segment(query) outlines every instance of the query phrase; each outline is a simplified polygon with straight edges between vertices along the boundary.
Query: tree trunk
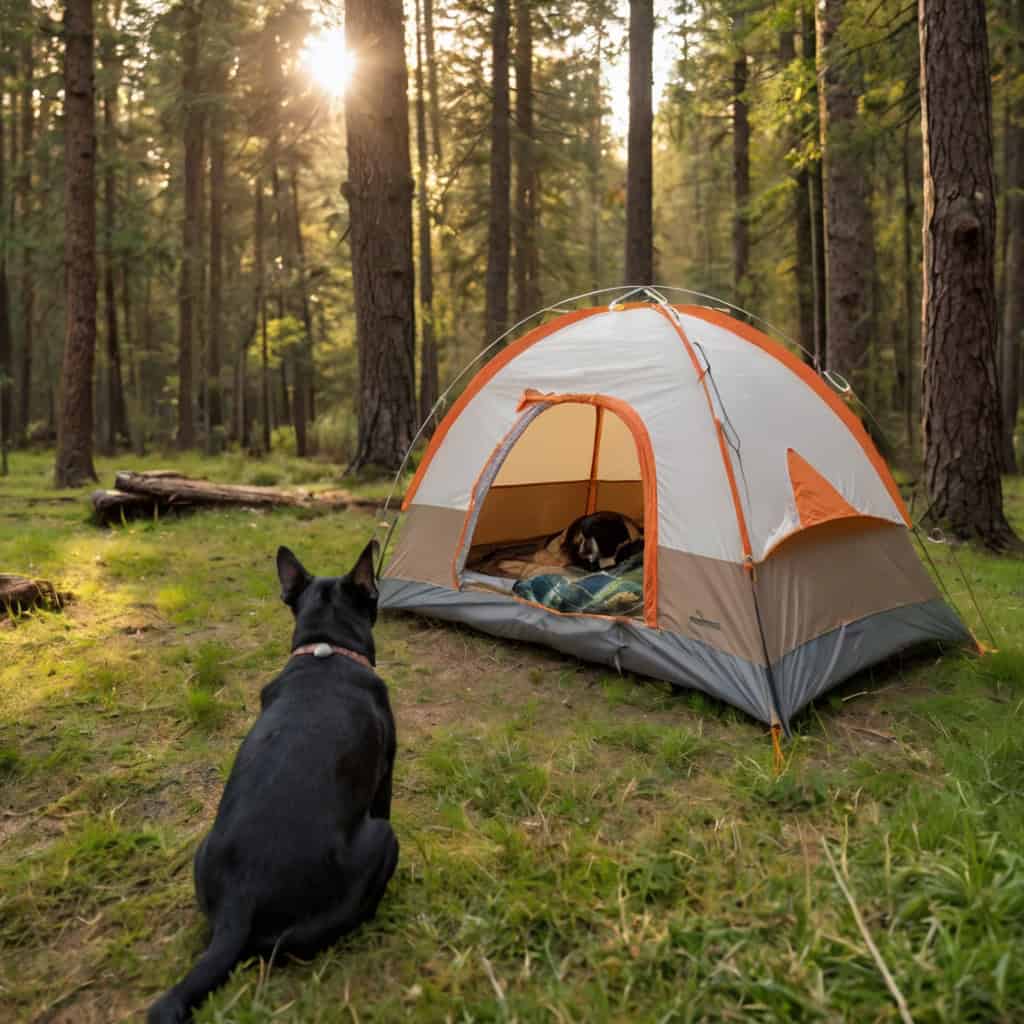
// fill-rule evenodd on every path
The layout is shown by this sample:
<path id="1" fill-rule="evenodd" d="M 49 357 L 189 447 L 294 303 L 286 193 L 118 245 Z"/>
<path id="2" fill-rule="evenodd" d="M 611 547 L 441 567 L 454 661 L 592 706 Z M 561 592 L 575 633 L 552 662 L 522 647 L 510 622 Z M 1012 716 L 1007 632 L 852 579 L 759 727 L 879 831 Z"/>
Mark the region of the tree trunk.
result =
<path id="1" fill-rule="evenodd" d="M 34 33 L 26 31 L 22 41 L 21 65 L 22 87 L 21 123 L 22 143 L 22 172 L 20 178 L 20 222 L 27 239 L 22 249 L 21 284 L 22 310 L 22 342 L 17 391 L 19 400 L 17 409 L 13 410 L 16 426 L 14 432 L 20 443 L 24 443 L 31 416 L 32 366 L 34 339 L 35 302 L 34 256 L 32 238 L 34 223 L 34 201 L 32 185 L 32 173 L 34 141 L 34 114 L 33 101 L 34 79 Z"/>
<path id="2" fill-rule="evenodd" d="M 517 0 L 516 61 L 516 215 L 514 219 L 516 322 L 522 321 L 540 308 L 538 252 L 537 247 L 537 210 L 538 182 L 533 115 L 533 35 L 531 19 L 531 0 Z"/>
<path id="3" fill-rule="evenodd" d="M 796 256 L 794 268 L 799 343 L 803 349 L 802 356 L 806 362 L 813 363 L 815 354 L 813 264 L 814 252 L 813 245 L 808 163 L 804 162 L 791 174 L 794 186 L 793 211 Z M 790 65 L 796 58 L 795 31 L 790 29 L 780 33 L 779 53 L 780 61 L 784 68 Z M 798 122 L 793 128 L 789 143 L 792 152 L 802 149 L 807 126 L 806 122 Z"/>
<path id="4" fill-rule="evenodd" d="M 65 55 L 64 78 L 65 198 L 66 332 L 63 360 L 61 406 L 54 480 L 57 487 L 74 487 L 96 478 L 92 457 L 93 437 L 92 389 L 96 332 L 95 116 L 94 99 L 94 32 L 92 0 L 66 0 L 64 21 Z"/>
<path id="5" fill-rule="evenodd" d="M 106 80 L 103 92 L 104 193 L 103 243 L 104 247 L 104 307 L 106 326 L 107 373 L 106 390 L 107 411 L 105 447 L 110 454 L 115 451 L 119 438 L 128 439 L 129 435 L 121 365 L 115 283 L 114 239 L 117 202 L 116 178 L 117 140 L 117 94 L 120 76 L 120 65 L 115 52 L 115 45 L 112 35 L 113 28 L 108 20 L 102 50 L 102 62 Z"/>
<path id="6" fill-rule="evenodd" d="M 823 180 L 822 161 L 818 159 L 809 162 L 806 175 L 806 185 L 810 215 L 811 271 L 811 289 L 813 305 L 814 342 L 811 347 L 818 367 L 824 367 L 826 356 L 826 276 L 825 269 Z M 808 4 L 803 4 L 801 11 L 801 32 L 803 57 L 813 65 L 817 65 L 817 43 L 814 13 Z M 820 98 L 816 78 L 811 94 L 813 126 L 812 138 L 820 141 Z"/>
<path id="7" fill-rule="evenodd" d="M 202 165 L 202 139 L 199 55 L 203 0 L 183 0 L 184 28 L 183 49 L 184 163 L 184 198 L 183 243 L 179 290 L 179 375 L 177 444 L 182 450 L 195 446 L 195 428 L 193 407 L 194 343 L 196 320 L 196 302 L 200 277 L 201 243 L 199 229 Z"/>
<path id="8" fill-rule="evenodd" d="M 6 476 L 6 453 L 11 440 L 13 423 L 12 380 L 12 346 L 10 300 L 7 281 L 6 244 L 0 244 L 0 456 L 3 460 L 2 472 Z M 5 242 L 8 229 L 7 220 L 6 174 L 7 158 L 7 148 L 5 144 L 5 125 L 2 109 L 0 109 L 0 240 Z M 0 107 L 2 107 L 2 88 L 0 88 Z"/>
<path id="9" fill-rule="evenodd" d="M 424 92 L 423 53 L 420 20 L 420 0 L 415 0 L 416 26 L 416 105 L 418 174 L 417 209 L 419 233 L 419 306 L 422 341 L 420 367 L 419 420 L 425 423 L 436 404 L 439 393 L 438 355 L 435 332 L 433 297 L 433 272 L 430 218 L 427 199 L 428 157 L 428 142 L 426 128 L 426 98 Z M 431 0 L 426 0 L 427 7 L 431 6 Z"/>
<path id="10" fill-rule="evenodd" d="M 749 265 L 750 131 L 746 94 L 748 79 L 747 55 L 742 45 L 733 62 L 733 178 L 734 204 L 733 233 L 733 270 L 734 300 L 742 306 L 749 298 Z M 743 35 L 743 16 L 736 16 L 733 21 L 734 39 Z"/>
<path id="11" fill-rule="evenodd" d="M 914 354 L 916 347 L 915 287 L 914 282 L 916 268 L 913 259 L 912 228 L 915 213 L 913 196 L 911 188 L 911 155 L 909 121 L 905 129 L 902 150 L 902 174 L 903 290 L 904 305 L 903 358 L 897 362 L 903 366 L 900 394 L 905 420 L 905 430 L 909 449 L 913 451 L 915 447 L 914 408 Z"/>
<path id="12" fill-rule="evenodd" d="M 1001 340 L 1002 466 L 1004 472 L 1016 473 L 1018 469 L 1014 440 L 1020 402 L 1022 365 L 1024 346 L 1024 96 L 1018 91 L 1013 99 L 1004 142 L 1006 152 L 1005 207 L 1004 221 L 1007 233 L 1004 268 L 1005 296 Z M 1017 33 L 1015 51 L 1011 50 L 1009 65 L 1019 67 L 1024 55 L 1024 0 L 1009 0 L 1010 21 Z"/>
<path id="13" fill-rule="evenodd" d="M 439 92 L 433 20 L 433 0 L 423 0 L 424 36 L 428 77 L 429 108 L 432 146 L 436 162 L 439 167 L 443 160 L 443 145 L 439 104 Z"/>
<path id="14" fill-rule="evenodd" d="M 868 180 L 858 148 L 858 89 L 849 51 L 844 53 L 839 34 L 848 0 L 822 0 L 816 7 L 819 80 L 822 84 L 819 97 L 824 187 L 826 291 L 826 362 L 829 369 L 845 376 L 857 390 L 862 390 L 867 375 L 871 334 L 871 297 L 873 266 L 873 240 L 868 191 Z"/>
<path id="15" fill-rule="evenodd" d="M 593 108 L 589 123 L 587 158 L 588 162 L 589 209 L 589 288 L 596 290 L 602 286 L 601 257 L 601 216 L 603 205 L 602 170 L 602 143 L 603 129 L 602 106 L 602 54 L 604 38 L 604 19 L 599 19 L 597 26 L 597 44 L 592 66 L 592 78 L 591 83 Z"/>
<path id="16" fill-rule="evenodd" d="M 255 185 L 256 204 L 255 208 L 254 253 L 255 272 L 257 276 L 257 299 L 258 315 L 261 337 L 261 373 L 260 380 L 262 444 L 263 451 L 266 455 L 271 449 L 271 412 L 269 370 L 268 332 L 266 302 L 264 247 L 265 225 L 263 202 L 263 179 L 258 176 Z"/>
<path id="17" fill-rule="evenodd" d="M 221 350 L 224 328 L 223 289 L 226 132 L 225 102 L 226 74 L 222 63 L 217 63 L 211 77 L 210 132 L 209 239 L 209 288 L 206 371 L 207 390 L 206 413 L 208 426 L 207 437 L 208 450 L 215 450 L 214 433 L 222 430 L 224 419 L 221 372 Z"/>
<path id="18" fill-rule="evenodd" d="M 984 0 L 919 0 L 924 189 L 923 242 L 924 257 L 923 296 L 924 375 L 923 382 L 925 474 L 932 518 L 948 522 L 957 537 L 977 536 L 995 550 L 1018 542 L 1003 514 L 1000 472 L 1001 414 L 995 356 L 997 335 L 994 269 L 995 220 L 990 81 Z"/>
<path id="19" fill-rule="evenodd" d="M 309 388 L 314 375 L 312 357 L 313 329 L 306 274 L 304 243 L 301 226 L 298 178 L 297 168 L 293 162 L 290 169 L 294 238 L 300 305 L 304 331 L 304 335 L 295 355 L 296 366 L 294 396 L 295 414 L 296 454 L 304 458 L 308 453 Z"/>
<path id="20" fill-rule="evenodd" d="M 509 262 L 510 250 L 510 134 L 509 77 L 509 0 L 495 0 L 492 21 L 492 85 L 489 218 L 488 225 L 488 258 L 486 276 L 485 344 L 490 344 L 506 331 L 508 324 Z"/>
<path id="21" fill-rule="evenodd" d="M 652 82 L 652 56 L 654 23 L 653 0 L 630 0 L 629 41 L 629 108 L 625 266 L 624 283 L 637 285 L 654 283 L 653 231 Z"/>
<path id="22" fill-rule="evenodd" d="M 416 429 L 414 299 L 414 278 L 412 256 L 412 182 L 409 148 L 407 81 L 404 44 L 404 21 L 401 0 L 346 0 L 346 34 L 349 45 L 367 58 L 347 97 L 346 117 L 350 179 L 342 187 L 350 209 L 350 238 L 356 311 L 359 364 L 359 405 L 357 450 L 350 469 L 372 466 L 394 471 L 400 465 Z"/>

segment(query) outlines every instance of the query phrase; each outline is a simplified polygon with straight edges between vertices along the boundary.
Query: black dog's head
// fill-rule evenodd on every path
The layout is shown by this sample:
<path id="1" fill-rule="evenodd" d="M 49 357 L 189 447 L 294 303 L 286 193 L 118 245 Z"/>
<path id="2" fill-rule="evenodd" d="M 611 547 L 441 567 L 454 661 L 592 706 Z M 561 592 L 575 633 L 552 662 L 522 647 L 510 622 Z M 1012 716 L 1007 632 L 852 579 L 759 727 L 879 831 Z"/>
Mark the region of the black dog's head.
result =
<path id="1" fill-rule="evenodd" d="M 314 577 L 305 569 L 291 550 L 283 546 L 277 551 L 277 567 L 283 601 L 293 612 L 295 619 L 292 649 L 311 643 L 323 642 L 345 647 L 365 656 L 375 664 L 375 651 L 371 628 L 376 621 L 378 596 L 374 568 L 378 547 L 376 539 L 367 545 L 348 574 L 340 577 Z"/>

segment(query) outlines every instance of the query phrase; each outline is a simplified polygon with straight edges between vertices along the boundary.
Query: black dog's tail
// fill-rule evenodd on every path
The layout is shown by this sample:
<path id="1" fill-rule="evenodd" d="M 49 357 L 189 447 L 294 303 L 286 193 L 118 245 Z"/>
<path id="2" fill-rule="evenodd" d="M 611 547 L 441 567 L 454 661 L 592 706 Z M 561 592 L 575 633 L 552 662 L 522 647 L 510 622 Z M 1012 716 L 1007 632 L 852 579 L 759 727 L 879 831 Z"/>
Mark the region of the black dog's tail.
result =
<path id="1" fill-rule="evenodd" d="M 191 1019 L 191 1011 L 211 992 L 225 982 L 241 957 L 249 938 L 252 918 L 251 910 L 237 906 L 226 909 L 217 919 L 209 946 L 183 980 L 173 987 L 151 1006 L 147 1016 L 147 1024 L 182 1024 Z"/>

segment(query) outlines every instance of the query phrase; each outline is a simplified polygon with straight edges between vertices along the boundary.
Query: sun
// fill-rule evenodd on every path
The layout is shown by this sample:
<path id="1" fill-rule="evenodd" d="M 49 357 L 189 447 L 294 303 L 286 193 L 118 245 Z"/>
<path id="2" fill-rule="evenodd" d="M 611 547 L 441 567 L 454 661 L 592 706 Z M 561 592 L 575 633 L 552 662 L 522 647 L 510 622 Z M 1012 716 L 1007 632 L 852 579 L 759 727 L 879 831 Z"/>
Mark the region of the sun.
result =
<path id="1" fill-rule="evenodd" d="M 355 69 L 355 56 L 346 49 L 344 33 L 340 28 L 327 28 L 308 39 L 300 58 L 302 66 L 322 90 L 333 97 L 341 97 L 347 89 Z"/>

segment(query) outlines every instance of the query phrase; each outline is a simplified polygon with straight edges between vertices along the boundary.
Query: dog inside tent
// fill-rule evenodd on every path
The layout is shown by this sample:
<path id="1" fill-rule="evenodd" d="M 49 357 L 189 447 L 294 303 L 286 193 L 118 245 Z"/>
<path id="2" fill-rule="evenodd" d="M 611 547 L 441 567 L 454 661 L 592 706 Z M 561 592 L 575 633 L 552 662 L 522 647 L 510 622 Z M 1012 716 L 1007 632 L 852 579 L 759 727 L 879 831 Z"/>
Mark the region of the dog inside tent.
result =
<path id="1" fill-rule="evenodd" d="M 818 695 L 865 667 L 922 642 L 970 643 L 971 634 L 940 596 L 912 547 L 909 517 L 893 477 L 857 418 L 821 375 L 767 335 L 712 307 L 670 304 L 652 290 L 652 302 L 619 302 L 561 314 L 524 334 L 480 368 L 437 428 L 403 500 L 403 526 L 381 580 L 381 605 L 466 624 L 494 635 L 548 645 L 563 652 L 707 692 L 770 724 L 788 727 L 792 716 Z M 566 531 L 583 515 L 615 512 L 633 531 L 632 557 L 587 574 L 568 564 Z"/>

